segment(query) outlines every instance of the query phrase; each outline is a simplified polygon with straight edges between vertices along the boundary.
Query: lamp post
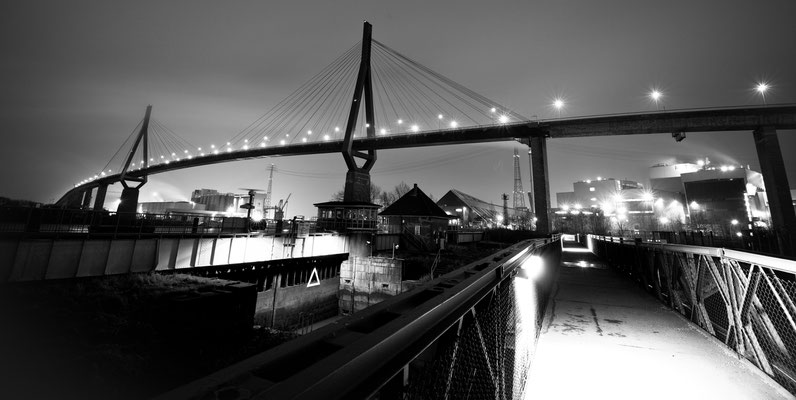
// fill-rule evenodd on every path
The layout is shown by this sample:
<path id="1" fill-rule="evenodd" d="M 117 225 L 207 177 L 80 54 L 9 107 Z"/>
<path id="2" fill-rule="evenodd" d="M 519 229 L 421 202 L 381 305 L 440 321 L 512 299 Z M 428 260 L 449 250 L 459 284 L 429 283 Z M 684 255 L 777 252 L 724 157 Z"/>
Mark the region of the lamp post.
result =
<path id="1" fill-rule="evenodd" d="M 764 106 L 767 105 L 765 95 L 770 86 L 767 82 L 759 82 L 755 88 L 756 91 L 761 95 L 763 102 Z"/>
<path id="2" fill-rule="evenodd" d="M 659 105 L 659 101 L 662 97 L 662 93 L 658 90 L 654 89 L 650 92 L 649 96 L 654 102 L 656 106 L 656 110 L 660 111 Z"/>
<path id="3" fill-rule="evenodd" d="M 553 103 L 554 108 L 556 108 L 558 117 L 560 120 L 561 114 L 561 110 L 565 104 L 563 100 L 559 98 L 556 98 Z"/>

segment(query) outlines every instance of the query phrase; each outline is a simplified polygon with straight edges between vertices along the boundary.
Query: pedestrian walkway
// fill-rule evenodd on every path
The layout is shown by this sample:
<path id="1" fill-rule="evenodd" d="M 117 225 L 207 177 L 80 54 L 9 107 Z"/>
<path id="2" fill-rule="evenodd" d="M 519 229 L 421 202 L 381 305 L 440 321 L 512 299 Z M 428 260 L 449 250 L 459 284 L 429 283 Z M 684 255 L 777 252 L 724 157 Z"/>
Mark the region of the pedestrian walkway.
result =
<path id="1" fill-rule="evenodd" d="M 603 262 L 584 248 L 566 241 L 560 275 L 541 333 L 526 389 L 526 399 L 740 399 L 790 399 L 795 398 L 768 377 L 702 330 L 662 304 L 628 279 L 607 268 Z"/>

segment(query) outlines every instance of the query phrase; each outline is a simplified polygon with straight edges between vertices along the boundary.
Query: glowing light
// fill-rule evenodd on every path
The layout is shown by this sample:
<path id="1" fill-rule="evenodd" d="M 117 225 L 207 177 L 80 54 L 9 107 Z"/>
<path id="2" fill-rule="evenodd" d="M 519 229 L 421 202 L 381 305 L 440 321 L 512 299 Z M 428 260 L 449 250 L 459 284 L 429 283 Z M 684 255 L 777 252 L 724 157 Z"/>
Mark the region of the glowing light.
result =
<path id="1" fill-rule="evenodd" d="M 307 138 L 302 138 L 302 142 L 306 143 L 307 142 Z"/>
<path id="2" fill-rule="evenodd" d="M 211 144 L 211 148 L 213 148 L 214 150 L 215 146 L 214 144 L 213 144 Z"/>
<path id="3" fill-rule="evenodd" d="M 403 123 L 403 120 L 402 119 L 398 119 L 397 122 L 399 125 Z"/>
<path id="4" fill-rule="evenodd" d="M 450 123 L 450 127 L 452 128 L 456 128 L 458 125 L 459 124 L 455 121 L 451 121 Z"/>
<path id="5" fill-rule="evenodd" d="M 660 223 L 663 224 L 668 224 L 670 222 L 669 218 L 665 217 L 660 217 L 659 220 Z"/>
<path id="6" fill-rule="evenodd" d="M 260 147 L 264 148 L 265 146 L 266 148 L 266 144 L 265 142 L 261 142 Z"/>
<path id="7" fill-rule="evenodd" d="M 504 124 L 508 122 L 509 121 L 509 117 L 506 115 L 500 115 L 498 118 L 498 122 L 502 124 Z"/>
<path id="8" fill-rule="evenodd" d="M 312 135 L 312 130 L 308 130 L 307 133 L 307 135 Z"/>
<path id="9" fill-rule="evenodd" d="M 726 166 L 721 166 L 720 169 L 722 172 L 726 172 L 728 171 L 728 167 Z"/>
<path id="10" fill-rule="evenodd" d="M 770 90 L 770 85 L 766 82 L 760 82 L 756 85 L 755 90 L 761 95 L 763 102 L 763 104 L 766 105 L 766 100 L 765 95 L 769 88 Z"/>
<path id="11" fill-rule="evenodd" d="M 738 224 L 740 222 L 736 219 L 732 219 L 734 220 L 731 220 L 731 224 L 734 226 Z"/>
<path id="12" fill-rule="evenodd" d="M 495 113 L 497 111 L 496 108 L 492 107 L 490 111 L 492 112 L 490 113 Z"/>
<path id="13" fill-rule="evenodd" d="M 249 146 L 248 145 L 244 145 L 243 148 L 243 150 L 248 150 Z"/>
<path id="14" fill-rule="evenodd" d="M 281 140 L 280 143 L 281 145 L 285 145 L 285 140 Z"/>
<path id="15" fill-rule="evenodd" d="M 334 130 L 335 132 L 339 132 L 340 130 L 340 128 L 339 127 L 335 127 Z"/>
<path id="16" fill-rule="evenodd" d="M 381 134 L 386 134 L 387 130 L 386 132 L 386 129 L 382 128 L 380 131 Z"/>
<path id="17" fill-rule="evenodd" d="M 174 153 L 173 151 L 171 154 L 172 157 L 175 157 L 176 155 L 175 151 Z"/>
<path id="18" fill-rule="evenodd" d="M 213 154 L 219 154 L 219 150 L 217 149 L 213 151 Z"/>
<path id="19" fill-rule="evenodd" d="M 365 124 L 366 128 L 369 128 L 371 126 L 369 125 L 371 124 L 367 123 Z"/>
<path id="20" fill-rule="evenodd" d="M 564 105 L 565 104 L 563 100 L 561 99 L 555 99 L 553 103 L 553 105 L 556 109 L 560 110 Z"/>
<path id="21" fill-rule="evenodd" d="M 245 139 L 244 142 L 247 143 L 248 143 L 248 139 Z"/>
<path id="22" fill-rule="evenodd" d="M 523 263 L 521 267 L 525 272 L 528 278 L 533 279 L 537 279 L 543 274 L 544 270 L 544 265 L 543 261 L 541 257 L 537 255 L 532 255 L 526 259 Z"/>
<path id="23" fill-rule="evenodd" d="M 698 160 L 697 163 L 698 166 L 704 166 L 705 164 L 704 160 Z"/>
<path id="24" fill-rule="evenodd" d="M 198 147 L 198 151 L 202 151 L 202 148 L 200 147 Z"/>
<path id="25" fill-rule="evenodd" d="M 742 233 L 740 232 L 736 232 L 736 236 L 738 237 L 742 237 Z"/>
<path id="26" fill-rule="evenodd" d="M 650 96 L 653 100 L 657 102 L 661 97 L 662 95 L 662 93 L 656 89 L 653 89 L 650 94 Z"/>
<path id="27" fill-rule="evenodd" d="M 737 168 L 734 166 L 728 166 L 728 170 L 731 171 L 733 171 Z"/>
<path id="28" fill-rule="evenodd" d="M 326 136 L 325 134 L 323 138 L 326 142 L 327 141 L 331 138 L 330 137 L 327 133 Z"/>
<path id="29" fill-rule="evenodd" d="M 651 202 L 654 200 L 654 196 L 652 192 L 644 192 L 642 195 L 642 200 L 646 202 Z"/>
<path id="30" fill-rule="evenodd" d="M 229 146 L 232 144 L 229 142 L 227 142 L 226 145 Z"/>
<path id="31" fill-rule="evenodd" d="M 440 114 L 437 116 L 439 120 L 442 120 L 443 119 L 443 115 L 441 114 Z"/>
<path id="32" fill-rule="evenodd" d="M 692 203 L 690 203 L 690 207 L 695 210 L 698 210 L 700 206 L 699 205 L 696 201 L 692 201 Z"/>
<path id="33" fill-rule="evenodd" d="M 231 146 L 230 148 L 229 146 L 227 149 L 227 152 L 231 152 L 232 150 Z"/>
<path id="34" fill-rule="evenodd" d="M 570 207 L 569 206 L 568 204 L 564 204 L 562 207 L 562 210 L 567 211 L 568 211 Z"/>
<path id="35" fill-rule="evenodd" d="M 412 125 L 410 130 L 413 132 L 418 132 L 419 130 L 419 129 L 418 125 Z"/>

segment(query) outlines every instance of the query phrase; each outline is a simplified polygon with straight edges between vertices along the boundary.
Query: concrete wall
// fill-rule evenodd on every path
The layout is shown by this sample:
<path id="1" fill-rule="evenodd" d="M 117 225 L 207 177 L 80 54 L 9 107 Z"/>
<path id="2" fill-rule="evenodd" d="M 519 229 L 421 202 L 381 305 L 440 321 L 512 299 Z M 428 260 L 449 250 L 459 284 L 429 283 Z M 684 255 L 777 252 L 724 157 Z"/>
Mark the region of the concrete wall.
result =
<path id="1" fill-rule="evenodd" d="M 262 291 L 258 293 L 255 312 L 255 322 L 260 325 L 283 329 L 293 329 L 337 315 L 338 311 L 339 267 L 335 265 L 319 266 L 308 265 L 292 271 L 285 271 L 267 276 L 263 279 L 265 283 Z M 313 268 L 317 273 L 317 281 L 313 275 Z"/>
<path id="2" fill-rule="evenodd" d="M 0 282 L 82 277 L 176 269 L 287 258 L 295 258 L 334 254 L 347 252 L 350 246 L 349 239 L 344 236 L 316 235 L 296 238 L 293 246 L 285 246 L 283 237 L 239 235 L 234 237 L 214 238 L 197 237 L 109 239 L 44 239 L 12 238 L 0 240 Z"/>
<path id="3" fill-rule="evenodd" d="M 352 256 L 341 264 L 339 291 L 339 307 L 341 315 L 347 315 L 364 309 L 383 300 L 401 293 L 402 271 L 403 260 L 377 257 L 356 257 Z"/>

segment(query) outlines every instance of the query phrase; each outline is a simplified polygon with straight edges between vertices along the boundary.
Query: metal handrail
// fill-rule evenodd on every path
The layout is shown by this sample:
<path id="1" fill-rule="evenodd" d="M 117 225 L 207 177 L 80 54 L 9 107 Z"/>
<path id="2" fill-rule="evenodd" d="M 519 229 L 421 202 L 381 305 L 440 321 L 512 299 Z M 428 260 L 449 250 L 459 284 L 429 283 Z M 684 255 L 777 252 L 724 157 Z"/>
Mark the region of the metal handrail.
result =
<path id="1" fill-rule="evenodd" d="M 617 242 L 611 237 L 589 235 L 589 248 L 598 255 L 607 259 L 612 266 L 637 281 L 662 302 L 687 318 L 721 341 L 740 356 L 747 359 L 792 393 L 796 393 L 796 306 L 793 301 L 796 294 L 796 260 L 722 248 L 654 243 L 637 243 L 621 240 Z"/>

